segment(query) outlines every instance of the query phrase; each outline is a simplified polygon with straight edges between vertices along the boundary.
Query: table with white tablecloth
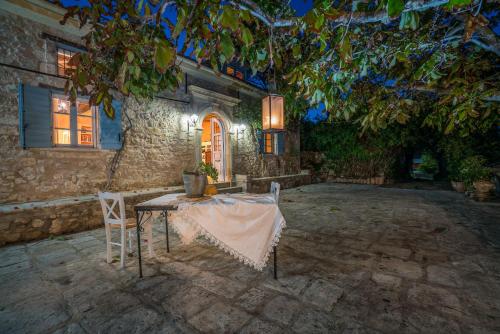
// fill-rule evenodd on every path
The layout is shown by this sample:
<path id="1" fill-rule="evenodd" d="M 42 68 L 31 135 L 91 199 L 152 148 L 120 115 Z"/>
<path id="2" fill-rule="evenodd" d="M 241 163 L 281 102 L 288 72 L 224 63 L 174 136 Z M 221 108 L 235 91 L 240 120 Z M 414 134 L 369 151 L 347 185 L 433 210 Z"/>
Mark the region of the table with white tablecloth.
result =
<path id="1" fill-rule="evenodd" d="M 282 229 L 287 225 L 273 196 L 269 194 L 255 194 L 239 193 L 237 194 L 222 194 L 192 199 L 187 197 L 183 194 L 168 194 L 136 205 L 139 266 L 140 277 L 142 277 L 142 262 L 140 248 L 140 234 L 144 223 L 161 215 L 165 218 L 167 252 L 170 252 L 168 234 L 169 224 L 178 235 L 183 244 L 188 244 L 194 241 L 199 236 L 205 237 L 218 247 L 242 262 L 258 270 L 263 270 L 272 251 L 274 255 L 274 273 L 275 279 L 277 274 L 276 265 L 276 249 Z"/>

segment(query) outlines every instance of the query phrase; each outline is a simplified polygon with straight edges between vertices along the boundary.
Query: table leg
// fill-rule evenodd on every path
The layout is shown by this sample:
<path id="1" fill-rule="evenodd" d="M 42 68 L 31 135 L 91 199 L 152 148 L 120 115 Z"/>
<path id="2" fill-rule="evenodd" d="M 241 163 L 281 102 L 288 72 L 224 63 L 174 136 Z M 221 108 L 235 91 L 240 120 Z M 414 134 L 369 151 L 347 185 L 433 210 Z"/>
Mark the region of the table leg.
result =
<path id="1" fill-rule="evenodd" d="M 141 227 L 140 225 L 142 218 L 142 216 L 140 220 L 139 215 L 139 211 L 136 210 L 136 221 L 137 239 L 138 245 L 137 250 L 138 248 L 139 269 L 139 275 L 141 279 L 143 276 L 142 271 L 142 267 L 141 248 L 141 240 L 140 231 Z"/>
<path id="2" fill-rule="evenodd" d="M 277 250 L 276 246 L 273 246 L 274 262 L 274 279 L 277 279 Z"/>
<path id="3" fill-rule="evenodd" d="M 169 246 L 169 238 L 168 221 L 168 212 L 166 209 L 164 212 L 165 217 L 165 221 L 166 239 L 167 253 L 171 252 L 170 251 Z"/>

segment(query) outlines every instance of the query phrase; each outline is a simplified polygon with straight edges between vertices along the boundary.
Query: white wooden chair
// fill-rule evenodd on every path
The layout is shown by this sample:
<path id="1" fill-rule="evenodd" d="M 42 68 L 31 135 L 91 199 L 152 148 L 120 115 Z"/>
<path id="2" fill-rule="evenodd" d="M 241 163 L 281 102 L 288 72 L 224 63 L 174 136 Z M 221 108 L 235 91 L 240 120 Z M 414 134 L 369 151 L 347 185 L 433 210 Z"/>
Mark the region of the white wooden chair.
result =
<path id="1" fill-rule="evenodd" d="M 271 185 L 270 192 L 273 196 L 277 204 L 278 204 L 280 191 L 280 184 L 276 182 L 271 182 Z"/>
<path id="2" fill-rule="evenodd" d="M 125 205 L 122 193 L 99 192 L 98 194 L 103 213 L 106 234 L 107 256 L 107 262 L 112 263 L 112 245 L 119 246 L 121 247 L 120 267 L 123 268 L 125 259 L 127 238 L 126 231 L 128 231 L 128 241 L 129 251 L 132 252 L 132 238 L 136 230 L 136 222 L 135 218 L 131 218 L 127 219 L 125 213 Z M 145 228 L 145 239 L 147 242 L 150 256 L 154 256 L 152 245 L 152 223 L 146 223 Z M 112 242 L 112 228 L 120 228 L 121 243 Z"/>

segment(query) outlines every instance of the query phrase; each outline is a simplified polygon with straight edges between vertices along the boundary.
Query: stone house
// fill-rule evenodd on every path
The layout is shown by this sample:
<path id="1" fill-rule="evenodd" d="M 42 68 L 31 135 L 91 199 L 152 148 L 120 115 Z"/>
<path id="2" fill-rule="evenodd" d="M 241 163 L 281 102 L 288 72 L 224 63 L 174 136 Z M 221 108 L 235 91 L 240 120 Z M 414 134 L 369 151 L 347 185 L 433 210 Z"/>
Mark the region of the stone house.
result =
<path id="1" fill-rule="evenodd" d="M 237 120 L 237 110 L 242 106 L 259 106 L 266 90 L 255 84 L 257 78 L 245 75 L 244 69 L 228 67 L 224 75 L 216 75 L 210 68 L 197 66 L 192 60 L 179 57 L 186 78 L 178 91 L 165 93 L 152 100 L 139 102 L 134 99 L 116 100 L 117 114 L 114 120 L 107 118 L 99 108 L 90 107 L 85 97 L 79 97 L 73 106 L 64 94 L 65 72 L 72 54 L 83 51 L 81 38 L 86 32 L 85 28 L 79 29 L 76 21 L 70 19 L 64 27 L 58 23 L 64 12 L 62 8 L 42 0 L 5 0 L 0 2 L 0 232 L 0 244 L 29 240 L 96 227 L 102 225 L 102 215 L 96 196 L 98 190 L 108 189 L 123 192 L 128 205 L 168 192 L 182 191 L 182 171 L 191 169 L 202 161 L 212 163 L 218 170 L 223 191 L 264 191 L 272 179 L 279 178 L 285 187 L 310 182 L 309 176 L 300 172 L 299 129 L 288 130 L 283 134 L 266 137 Z"/>

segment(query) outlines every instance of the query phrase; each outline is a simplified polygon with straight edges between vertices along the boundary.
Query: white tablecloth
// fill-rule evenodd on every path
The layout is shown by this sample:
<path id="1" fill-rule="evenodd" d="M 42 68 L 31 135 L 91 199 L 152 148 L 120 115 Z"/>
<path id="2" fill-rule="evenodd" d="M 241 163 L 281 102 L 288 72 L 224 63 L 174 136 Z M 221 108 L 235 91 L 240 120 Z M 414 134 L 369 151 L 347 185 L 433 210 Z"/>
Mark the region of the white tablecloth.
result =
<path id="1" fill-rule="evenodd" d="M 216 195 L 205 201 L 199 202 L 187 202 L 179 204 L 178 210 L 171 212 L 169 221 L 173 226 L 174 230 L 179 234 L 183 243 L 188 244 L 201 235 L 207 237 L 210 241 L 242 262 L 260 270 L 265 266 L 272 248 L 278 244 L 282 229 L 287 225 L 272 195 L 268 194 L 259 195 L 255 194 L 226 194 L 224 195 Z"/>

